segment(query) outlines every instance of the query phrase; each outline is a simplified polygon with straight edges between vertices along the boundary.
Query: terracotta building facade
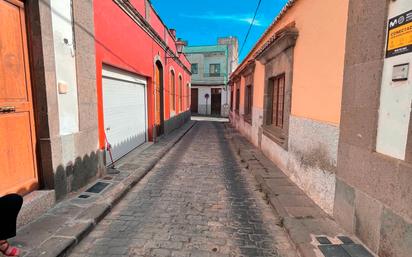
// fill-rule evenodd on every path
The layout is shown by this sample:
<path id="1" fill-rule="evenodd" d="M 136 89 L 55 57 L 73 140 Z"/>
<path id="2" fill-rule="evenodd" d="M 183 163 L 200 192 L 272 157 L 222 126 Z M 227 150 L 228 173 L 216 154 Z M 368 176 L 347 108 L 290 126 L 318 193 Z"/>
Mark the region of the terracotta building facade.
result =
<path id="1" fill-rule="evenodd" d="M 290 1 L 281 13 L 270 26 L 231 77 L 231 96 L 232 100 L 230 120 L 254 145 L 258 147 L 273 161 L 320 206 L 329 214 L 333 214 L 340 116 L 340 101 L 341 97 L 347 17 L 348 1 L 331 2 L 303 0 L 299 1 Z M 319 34 L 328 35 L 319 41 Z"/>
<path id="2" fill-rule="evenodd" d="M 412 254 L 412 202 L 411 127 L 410 122 L 412 62 L 412 2 L 407 0 L 387 1 L 355 0 L 333 2 L 321 1 L 291 0 L 267 30 L 230 78 L 232 103 L 230 117 L 231 123 L 279 167 L 325 211 L 339 223 L 346 231 L 355 235 L 372 251 L 381 257 L 406 257 Z"/>
<path id="3" fill-rule="evenodd" d="M 95 40 L 96 56 L 97 94 L 99 137 L 99 148 L 106 149 L 109 144 L 115 160 L 119 158 L 134 148 L 148 141 L 156 140 L 160 136 L 168 133 L 181 125 L 190 118 L 190 88 L 191 80 L 190 63 L 182 52 L 184 42 L 177 39 L 175 30 L 167 28 L 148 0 L 134 0 L 130 1 L 122 0 L 103 0 L 94 2 Z M 111 161 L 106 153 L 106 163 Z M 132 117 L 139 117 L 138 122 Z M 130 95 L 136 95 L 132 100 Z"/>
<path id="4" fill-rule="evenodd" d="M 107 155 L 108 149 L 113 150 L 115 161 L 143 143 L 156 140 L 163 134 L 167 134 L 190 119 L 190 64 L 180 50 L 182 46 L 176 36 L 176 32 L 166 27 L 149 2 L 145 0 L 121 1 L 43 0 L 0 0 L 0 37 L 0 147 L 0 159 L 3 164 L 0 170 L 0 194 L 17 193 L 26 197 L 25 202 L 34 209 L 23 206 L 22 216 L 30 217 L 25 223 L 36 217 L 72 192 L 80 190 L 106 173 L 106 168 L 111 162 Z M 171 74 L 175 74 L 175 80 L 171 80 Z"/>

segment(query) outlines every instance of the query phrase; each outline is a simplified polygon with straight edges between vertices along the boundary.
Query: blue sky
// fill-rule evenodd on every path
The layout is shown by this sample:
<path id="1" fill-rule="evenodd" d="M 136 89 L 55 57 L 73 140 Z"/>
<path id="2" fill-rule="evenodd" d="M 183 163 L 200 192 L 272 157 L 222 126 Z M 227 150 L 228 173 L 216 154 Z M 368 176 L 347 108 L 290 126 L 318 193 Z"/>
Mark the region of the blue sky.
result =
<path id="1" fill-rule="evenodd" d="M 258 0 L 162 0 L 151 0 L 154 7 L 168 27 L 177 29 L 177 37 L 188 41 L 190 45 L 211 45 L 216 44 L 218 37 L 231 36 L 236 36 L 239 41 L 239 49 L 242 44 L 253 17 L 254 12 L 257 6 Z M 262 0 L 256 20 L 243 50 L 240 56 L 240 61 L 243 59 L 271 22 L 277 15 L 288 0 Z"/>

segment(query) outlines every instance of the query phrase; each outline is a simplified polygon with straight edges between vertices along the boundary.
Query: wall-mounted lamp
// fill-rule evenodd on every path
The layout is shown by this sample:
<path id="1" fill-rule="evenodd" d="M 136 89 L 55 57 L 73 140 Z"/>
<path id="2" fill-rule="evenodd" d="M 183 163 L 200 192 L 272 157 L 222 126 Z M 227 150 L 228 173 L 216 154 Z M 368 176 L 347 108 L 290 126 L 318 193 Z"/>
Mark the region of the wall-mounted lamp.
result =
<path id="1" fill-rule="evenodd" d="M 184 45 L 185 46 L 187 46 L 187 41 L 184 41 L 180 39 L 179 38 L 176 42 L 176 46 L 177 56 L 178 59 L 183 52 Z M 171 59 L 175 59 L 176 57 L 176 56 L 172 55 L 174 56 L 166 56 L 166 59 L 173 58 Z"/>

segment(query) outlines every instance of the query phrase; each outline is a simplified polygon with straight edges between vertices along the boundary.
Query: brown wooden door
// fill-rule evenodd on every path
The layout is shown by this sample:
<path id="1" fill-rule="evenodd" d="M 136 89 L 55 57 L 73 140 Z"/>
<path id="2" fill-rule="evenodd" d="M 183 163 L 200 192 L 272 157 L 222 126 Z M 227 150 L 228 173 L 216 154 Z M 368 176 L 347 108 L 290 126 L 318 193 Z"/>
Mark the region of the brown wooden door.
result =
<path id="1" fill-rule="evenodd" d="M 218 116 L 222 115 L 221 114 L 221 89 L 217 88 L 212 88 L 211 91 L 211 115 Z"/>
<path id="2" fill-rule="evenodd" d="M 182 77 L 180 77 L 179 80 L 179 109 L 178 113 L 181 113 L 183 110 L 183 84 Z"/>
<path id="3" fill-rule="evenodd" d="M 155 123 L 156 125 L 160 125 L 160 114 L 161 110 L 160 96 L 161 95 L 160 88 L 160 71 L 158 66 L 156 64 L 155 73 L 155 88 L 156 104 Z"/>
<path id="4" fill-rule="evenodd" d="M 155 88 L 156 106 L 155 121 L 157 132 L 157 136 L 163 134 L 164 132 L 164 105 L 163 98 L 164 100 L 163 94 L 164 96 L 163 88 L 164 90 L 163 83 L 163 68 L 159 62 L 157 62 L 155 66 Z"/>
<path id="5" fill-rule="evenodd" d="M 25 194 L 37 188 L 38 184 L 38 177 L 36 168 L 35 147 L 36 141 L 33 110 L 32 97 L 28 59 L 27 42 L 25 26 L 24 6 L 21 1 L 13 0 L 0 0 L 0 196 L 9 193 L 16 193 Z"/>
<path id="6" fill-rule="evenodd" d="M 196 88 L 192 88 L 191 91 L 191 112 L 194 113 L 198 113 L 198 89 Z"/>

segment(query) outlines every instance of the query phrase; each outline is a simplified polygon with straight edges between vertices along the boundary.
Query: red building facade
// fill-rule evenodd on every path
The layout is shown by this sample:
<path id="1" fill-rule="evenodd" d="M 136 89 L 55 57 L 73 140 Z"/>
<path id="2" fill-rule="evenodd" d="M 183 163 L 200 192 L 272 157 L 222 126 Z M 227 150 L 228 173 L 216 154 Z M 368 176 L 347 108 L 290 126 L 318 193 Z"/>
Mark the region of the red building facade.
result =
<path id="1" fill-rule="evenodd" d="M 184 43 L 177 40 L 175 30 L 168 29 L 157 14 L 148 0 L 100 0 L 94 2 L 94 13 L 96 52 L 97 92 L 97 101 L 99 117 L 99 143 L 101 150 L 107 145 L 107 134 L 111 128 L 107 127 L 108 119 L 109 115 L 116 116 L 112 112 L 116 109 L 108 110 L 108 105 L 125 102 L 121 99 L 112 99 L 114 94 L 109 95 L 111 91 L 117 94 L 117 90 L 112 91 L 105 89 L 114 82 L 107 82 L 107 74 L 114 72 L 120 74 L 114 81 L 121 81 L 123 73 L 125 79 L 131 78 L 144 84 L 146 97 L 135 100 L 139 103 L 143 100 L 146 112 L 144 138 L 151 141 L 160 134 L 167 133 L 181 125 L 190 118 L 189 110 L 190 102 L 190 84 L 191 80 L 190 65 L 184 54 L 178 53 L 178 46 Z M 138 122 L 142 122 L 141 116 Z M 124 97 L 119 94 L 119 98 Z"/>

